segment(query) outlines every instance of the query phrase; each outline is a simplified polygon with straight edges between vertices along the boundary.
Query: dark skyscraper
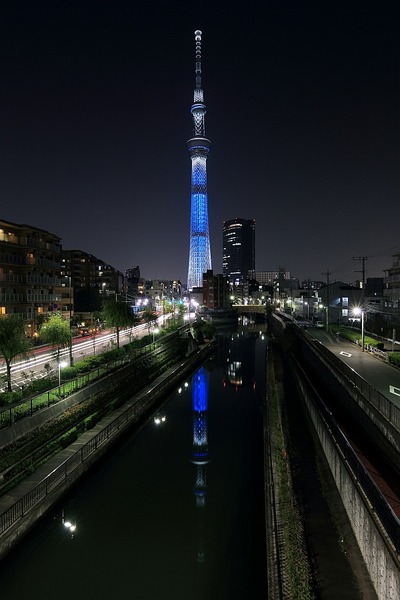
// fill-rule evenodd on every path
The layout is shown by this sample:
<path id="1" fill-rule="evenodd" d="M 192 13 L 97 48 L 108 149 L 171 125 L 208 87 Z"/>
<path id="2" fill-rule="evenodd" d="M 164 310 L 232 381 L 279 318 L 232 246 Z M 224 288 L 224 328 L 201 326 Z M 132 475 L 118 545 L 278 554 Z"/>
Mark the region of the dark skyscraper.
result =
<path id="1" fill-rule="evenodd" d="M 229 278 L 230 282 L 237 285 L 243 283 L 246 279 L 248 275 L 248 271 L 255 271 L 255 221 L 237 218 L 223 223 L 223 274 Z"/>
<path id="2" fill-rule="evenodd" d="M 208 204 L 206 163 L 210 147 L 210 142 L 205 136 L 205 121 L 206 107 L 204 103 L 204 97 L 201 80 L 201 31 L 195 30 L 195 37 L 196 65 L 195 71 L 196 75 L 196 86 L 194 92 L 194 100 L 191 111 L 193 117 L 194 135 L 187 143 L 191 158 L 192 164 L 191 189 L 190 243 L 189 264 L 187 286 L 188 290 L 202 286 L 203 273 L 212 268 L 208 220 Z"/>

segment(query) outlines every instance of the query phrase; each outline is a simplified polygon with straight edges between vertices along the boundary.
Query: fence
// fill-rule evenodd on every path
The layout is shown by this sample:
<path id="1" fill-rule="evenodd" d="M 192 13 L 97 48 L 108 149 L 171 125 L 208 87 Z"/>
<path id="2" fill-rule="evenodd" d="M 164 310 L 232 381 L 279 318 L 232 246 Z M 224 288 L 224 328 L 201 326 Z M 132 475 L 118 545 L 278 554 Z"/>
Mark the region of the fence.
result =
<path id="1" fill-rule="evenodd" d="M 370 402 L 389 423 L 400 432 L 400 409 L 392 402 L 372 386 L 357 373 L 337 357 L 321 343 L 315 340 L 300 328 L 293 328 L 292 331 L 301 338 L 301 340 L 306 342 L 311 351 L 321 359 L 323 357 L 324 361 L 330 365 L 331 369 L 341 374 L 346 381 L 350 383 L 359 390 L 363 397 Z M 286 327 L 286 321 L 276 315 L 273 315 L 271 322 L 271 329 L 278 339 L 282 340 Z"/>
<path id="2" fill-rule="evenodd" d="M 372 386 L 362 377 L 332 353 L 322 344 L 312 339 L 307 334 L 302 338 L 305 339 L 309 348 L 319 357 L 323 357 L 324 361 L 330 365 L 332 370 L 341 374 L 346 381 L 350 383 L 353 387 L 357 388 L 363 397 L 378 410 L 381 415 L 394 427 L 400 431 L 400 409 L 392 402 Z"/>

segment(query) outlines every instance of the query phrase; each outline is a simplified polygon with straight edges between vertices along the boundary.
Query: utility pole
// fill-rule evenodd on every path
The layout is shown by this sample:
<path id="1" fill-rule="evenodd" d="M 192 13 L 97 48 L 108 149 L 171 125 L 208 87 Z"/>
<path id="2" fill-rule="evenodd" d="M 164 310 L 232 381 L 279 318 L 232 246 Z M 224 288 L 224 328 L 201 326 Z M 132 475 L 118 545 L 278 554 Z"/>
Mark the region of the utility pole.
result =
<path id="1" fill-rule="evenodd" d="M 362 289 L 363 291 L 362 296 L 364 299 L 365 281 L 365 261 L 366 261 L 368 257 L 364 256 L 360 256 L 362 257 L 353 257 L 353 260 L 361 261 L 362 263 L 362 270 L 360 271 L 355 271 L 357 272 L 361 272 L 362 274 Z"/>
<path id="2" fill-rule="evenodd" d="M 329 316 L 330 296 L 330 279 L 329 277 L 330 273 L 328 268 L 326 272 L 327 273 L 321 273 L 327 277 L 327 297 L 326 316 L 326 331 L 328 331 L 329 325 Z"/>

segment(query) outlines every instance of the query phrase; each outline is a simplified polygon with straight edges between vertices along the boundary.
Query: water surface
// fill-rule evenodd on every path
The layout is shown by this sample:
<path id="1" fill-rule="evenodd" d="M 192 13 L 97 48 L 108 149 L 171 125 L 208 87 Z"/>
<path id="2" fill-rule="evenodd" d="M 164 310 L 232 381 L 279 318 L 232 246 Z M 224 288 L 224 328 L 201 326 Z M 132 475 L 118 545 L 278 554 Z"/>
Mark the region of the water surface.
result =
<path id="1" fill-rule="evenodd" d="M 133 434 L 96 467 L 25 539 L 0 565 L 1 600 L 19 600 L 30 597 L 46 599 L 139 599 L 210 600 L 263 599 L 267 598 L 263 481 L 262 406 L 264 391 L 264 368 L 265 342 L 262 332 L 246 332 L 221 336 L 217 352 L 175 393 L 139 433 Z M 75 533 L 65 526 L 65 521 L 76 525 Z"/>

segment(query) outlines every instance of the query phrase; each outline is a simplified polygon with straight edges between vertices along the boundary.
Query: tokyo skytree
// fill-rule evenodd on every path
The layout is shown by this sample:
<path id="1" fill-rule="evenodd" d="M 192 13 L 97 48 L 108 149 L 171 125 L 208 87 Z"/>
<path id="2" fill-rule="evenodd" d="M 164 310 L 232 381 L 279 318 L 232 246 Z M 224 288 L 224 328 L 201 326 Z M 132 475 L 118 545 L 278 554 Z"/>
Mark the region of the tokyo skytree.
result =
<path id="1" fill-rule="evenodd" d="M 202 287 L 203 273 L 212 268 L 208 220 L 208 204 L 206 163 L 211 144 L 205 135 L 205 121 L 206 107 L 204 103 L 204 97 L 201 80 L 201 31 L 195 30 L 195 66 L 196 82 L 194 92 L 194 100 L 191 110 L 193 121 L 193 137 L 187 143 L 192 163 L 191 182 L 190 244 L 189 262 L 187 286 L 188 290 L 198 287 Z"/>

